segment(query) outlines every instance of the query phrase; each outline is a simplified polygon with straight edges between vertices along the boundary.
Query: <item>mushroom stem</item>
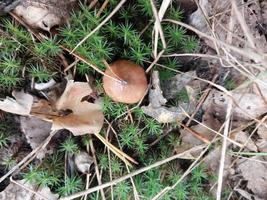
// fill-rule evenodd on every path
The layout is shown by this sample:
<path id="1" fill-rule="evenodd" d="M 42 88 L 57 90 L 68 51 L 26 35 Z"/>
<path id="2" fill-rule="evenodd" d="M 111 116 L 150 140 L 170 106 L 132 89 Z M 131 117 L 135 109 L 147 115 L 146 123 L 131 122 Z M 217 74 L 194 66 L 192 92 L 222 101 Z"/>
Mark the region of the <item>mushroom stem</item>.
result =
<path id="1" fill-rule="evenodd" d="M 77 54 L 73 52 L 72 55 L 73 55 L 77 58 L 85 63 L 91 67 L 99 73 L 102 74 L 102 75 L 112 79 L 121 84 L 123 84 L 124 81 L 111 76 L 102 71 L 96 66 L 91 63 L 90 63 L 85 59 Z M 71 53 L 71 51 L 63 46 L 61 46 L 63 49 L 70 53 Z"/>

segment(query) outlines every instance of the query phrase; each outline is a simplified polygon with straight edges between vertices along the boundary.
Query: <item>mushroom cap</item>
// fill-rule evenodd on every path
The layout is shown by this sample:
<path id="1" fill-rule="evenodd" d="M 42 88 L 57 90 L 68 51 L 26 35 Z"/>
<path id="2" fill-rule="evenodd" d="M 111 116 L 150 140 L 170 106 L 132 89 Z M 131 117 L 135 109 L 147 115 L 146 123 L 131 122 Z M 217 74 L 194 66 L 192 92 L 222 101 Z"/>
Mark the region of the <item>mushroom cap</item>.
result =
<path id="1" fill-rule="evenodd" d="M 113 79 L 107 76 L 103 76 L 103 86 L 106 93 L 113 101 L 131 104 L 136 103 L 145 95 L 148 85 L 146 75 L 144 69 L 140 66 L 131 61 L 125 60 L 118 60 L 111 64 L 109 68 L 104 72 L 108 75 L 113 77 L 117 79 L 124 80 L 120 82 Z"/>

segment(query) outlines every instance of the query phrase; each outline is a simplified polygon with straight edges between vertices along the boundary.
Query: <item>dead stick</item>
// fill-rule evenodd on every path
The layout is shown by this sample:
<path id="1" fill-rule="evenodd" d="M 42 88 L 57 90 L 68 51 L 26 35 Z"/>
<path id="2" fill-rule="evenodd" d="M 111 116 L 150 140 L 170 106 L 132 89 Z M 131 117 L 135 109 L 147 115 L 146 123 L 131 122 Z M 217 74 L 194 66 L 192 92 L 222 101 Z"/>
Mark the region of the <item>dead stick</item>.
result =
<path id="1" fill-rule="evenodd" d="M 204 136 L 190 128 L 183 124 L 179 122 L 178 122 L 181 126 L 192 134 L 199 139 L 207 144 L 208 144 L 212 143 Z"/>

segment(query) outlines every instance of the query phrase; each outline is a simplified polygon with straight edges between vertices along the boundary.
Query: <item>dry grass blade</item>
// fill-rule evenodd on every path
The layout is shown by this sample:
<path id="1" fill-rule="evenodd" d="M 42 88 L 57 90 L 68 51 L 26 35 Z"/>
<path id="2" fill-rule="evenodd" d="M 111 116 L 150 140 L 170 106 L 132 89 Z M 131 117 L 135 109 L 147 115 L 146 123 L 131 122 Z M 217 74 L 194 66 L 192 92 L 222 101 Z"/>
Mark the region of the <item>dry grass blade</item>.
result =
<path id="1" fill-rule="evenodd" d="M 208 35 L 185 23 L 169 19 L 165 19 L 162 21 L 169 22 L 170 22 L 184 27 L 194 32 L 202 37 L 204 37 L 214 42 L 216 42 L 223 46 L 230 49 L 230 50 L 234 51 L 239 54 L 246 57 L 256 61 L 262 62 L 263 64 L 267 64 L 267 57 L 266 55 L 262 53 L 258 53 L 253 50 L 254 49 L 248 48 L 241 48 L 228 44 L 223 41 L 216 39 Z"/>
<path id="2" fill-rule="evenodd" d="M 105 2 L 103 3 L 96 16 L 99 17 L 106 7 L 108 5 L 109 1 L 110 0 L 105 0 Z"/>
<path id="3" fill-rule="evenodd" d="M 164 15 L 167 10 L 168 7 L 171 2 L 171 0 L 163 0 L 163 1 L 159 10 L 158 15 L 158 20 L 159 20 L 158 22 L 156 16 L 157 14 L 156 9 L 154 4 L 155 3 L 151 1 L 151 3 L 154 15 L 155 15 L 155 20 L 156 18 L 154 29 L 155 33 L 154 48 L 154 57 L 157 57 L 158 40 L 158 35 L 160 32 L 161 36 L 161 39 L 163 43 L 163 47 L 166 48 L 166 44 L 164 36 L 162 31 L 161 25 L 160 23 L 163 18 Z M 165 47 L 164 45 L 165 42 Z M 163 39 L 162 37 L 163 35 Z"/>
<path id="4" fill-rule="evenodd" d="M 70 53 L 72 54 L 79 46 L 91 36 L 97 31 L 112 17 L 121 7 L 127 0 L 121 0 L 111 13 L 100 23 L 97 27 L 81 40 Z"/>
<path id="5" fill-rule="evenodd" d="M 99 185 L 103 184 L 102 183 L 102 182 L 99 170 L 97 161 L 95 151 L 94 145 L 92 139 L 90 139 L 89 143 L 93 158 L 95 169 L 97 180 Z M 105 200 L 106 200 L 105 194 L 103 189 L 100 190 L 100 191 L 102 199 Z"/>
<path id="6" fill-rule="evenodd" d="M 221 199 L 222 186 L 223 180 L 223 176 L 224 170 L 225 160 L 227 145 L 227 140 L 229 131 L 230 121 L 231 114 L 232 108 L 232 101 L 229 101 L 228 108 L 227 106 L 226 120 L 224 130 L 224 135 L 222 145 L 221 155 L 219 171 L 218 179 L 218 183 L 217 190 L 216 199 L 219 200 Z"/>
<path id="7" fill-rule="evenodd" d="M 154 60 L 146 70 L 146 73 L 148 73 L 158 61 L 164 52 L 164 48 L 157 56 Z"/>
<path id="8" fill-rule="evenodd" d="M 200 140 L 207 144 L 210 144 L 211 143 L 206 137 L 195 131 L 191 129 L 185 125 L 179 122 L 177 123 L 183 127 L 183 128 L 187 130 L 196 137 Z"/>
<path id="9" fill-rule="evenodd" d="M 106 73 L 102 71 L 96 66 L 91 63 L 90 63 L 85 59 L 77 54 L 73 53 L 71 54 L 73 55 L 78 59 L 85 63 L 91 67 L 96 71 L 104 76 L 108 77 L 109 78 L 113 79 L 113 80 L 118 82 L 121 83 L 121 80 L 115 78 L 106 74 Z M 72 52 L 68 49 L 62 46 L 60 47 L 65 50 L 70 53 Z"/>
<path id="10" fill-rule="evenodd" d="M 123 161 L 127 163 L 130 167 L 131 165 L 127 160 L 131 161 L 133 163 L 138 164 L 138 162 L 137 162 L 132 158 L 117 148 L 105 139 L 104 137 L 97 133 L 98 134 L 94 134 L 100 141 L 116 155 Z"/>
<path id="11" fill-rule="evenodd" d="M 237 6 L 236 1 L 232 0 L 231 1 L 232 7 L 236 17 L 239 22 L 239 25 L 240 23 L 242 30 L 243 28 L 243 31 L 247 38 L 248 42 L 252 48 L 256 51 L 256 48 L 254 40 L 246 23 L 239 10 Z"/>

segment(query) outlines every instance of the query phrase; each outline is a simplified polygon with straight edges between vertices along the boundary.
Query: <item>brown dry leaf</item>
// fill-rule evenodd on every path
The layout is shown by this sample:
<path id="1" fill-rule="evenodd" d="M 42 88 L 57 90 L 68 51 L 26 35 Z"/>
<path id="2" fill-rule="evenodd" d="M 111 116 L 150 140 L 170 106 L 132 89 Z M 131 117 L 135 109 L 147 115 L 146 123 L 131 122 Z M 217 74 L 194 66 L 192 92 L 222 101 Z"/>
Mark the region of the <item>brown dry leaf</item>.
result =
<path id="1" fill-rule="evenodd" d="M 209 169 L 214 172 L 217 173 L 219 169 L 220 165 L 221 149 L 221 147 L 217 147 L 214 149 L 205 157 L 204 162 L 208 168 Z M 228 175 L 231 164 L 231 156 L 228 154 L 226 154 L 225 163 L 225 169 L 227 169 L 224 173 L 224 177 Z"/>
<path id="2" fill-rule="evenodd" d="M 58 117 L 53 118 L 53 123 L 52 130 L 66 129 L 70 131 L 75 135 L 81 135 L 89 133 L 96 133 L 100 132 L 103 124 L 104 118 L 100 105 L 92 103 L 86 101 L 82 101 L 83 98 L 91 94 L 92 90 L 88 83 L 77 82 L 69 81 L 62 95 L 56 103 L 56 107 L 58 111 L 71 110 L 72 113 Z"/>
<path id="3" fill-rule="evenodd" d="M 31 115 L 39 118 L 46 121 L 52 122 L 53 118 L 54 118 L 61 115 L 59 113 L 55 108 L 53 108 L 50 102 L 46 100 L 42 99 L 36 99 L 35 97 L 35 99 L 32 106 L 31 113 L 30 113 Z"/>
<path id="4" fill-rule="evenodd" d="M 57 100 L 56 105 L 57 110 L 64 110 L 77 107 L 79 105 L 83 98 L 91 94 L 92 92 L 92 90 L 89 84 L 85 82 L 75 82 L 71 80 L 69 81 L 68 81 L 67 85 L 63 93 L 59 99 Z"/>
<path id="5" fill-rule="evenodd" d="M 68 1 L 60 0 L 24 0 L 14 9 L 14 13 L 21 17 L 26 23 L 35 28 L 37 28 L 50 32 L 51 28 L 62 25 L 63 23 L 67 22 L 70 13 L 73 8 L 77 2 L 76 0 L 66 0 Z"/>
<path id="6" fill-rule="evenodd" d="M 26 116 L 30 114 L 32 103 L 33 105 L 33 96 L 32 96 L 29 94 L 25 93 L 22 91 L 14 91 L 13 90 L 12 95 L 15 99 L 9 97 L 5 97 L 7 98 L 1 101 L 0 99 L 0 110 L 4 110 L 3 111 L 15 114 L 22 115 Z"/>
<path id="7" fill-rule="evenodd" d="M 52 130 L 66 129 L 72 132 L 75 136 L 80 135 L 91 133 L 99 133 L 102 127 L 104 119 L 103 113 L 102 113 L 100 105 L 87 102 L 81 102 L 79 105 L 71 109 L 73 113 L 61 117 L 57 117 L 53 119 L 53 123 Z"/>
<path id="8" fill-rule="evenodd" d="M 5 189 L 5 190 L 0 193 L 0 199 L 11 200 L 43 200 L 44 198 L 39 197 L 18 185 L 14 183 L 10 183 Z M 35 191 L 47 199 L 51 200 L 55 200 L 58 199 L 58 195 L 53 194 L 50 189 L 50 188 L 47 187 L 43 188 L 38 187 L 29 183 L 24 180 L 18 180 L 17 182 L 25 187 Z"/>
<path id="9" fill-rule="evenodd" d="M 237 168 L 238 172 L 239 170 L 246 181 L 247 179 L 247 188 L 251 190 L 254 194 L 263 199 L 267 199 L 267 189 L 266 191 L 267 185 L 267 178 L 266 180 L 267 174 L 267 164 L 262 162 L 257 162 L 254 160 L 241 159 L 238 164 Z M 258 157 L 251 157 L 260 161 L 266 161 L 262 159 L 264 158 Z"/>
<path id="10" fill-rule="evenodd" d="M 259 125 L 257 132 L 260 138 L 266 140 L 267 142 L 267 127 L 263 125 L 261 125 L 260 127 Z"/>
<path id="11" fill-rule="evenodd" d="M 220 165 L 221 151 L 221 147 L 216 147 L 215 149 L 211 150 L 208 154 L 204 159 L 204 163 L 205 165 L 213 175 L 217 175 L 219 170 Z M 223 184 L 223 188 L 226 186 L 228 178 L 232 172 L 232 169 L 230 168 L 232 161 L 231 156 L 228 154 L 227 153 L 225 159 L 224 163 L 224 167 L 223 180 L 224 178 Z M 217 187 L 211 187 L 211 193 L 212 193 L 214 197 L 216 197 L 216 193 Z M 210 185 L 212 185 L 216 184 L 217 181 L 215 180 L 210 180 Z"/>

